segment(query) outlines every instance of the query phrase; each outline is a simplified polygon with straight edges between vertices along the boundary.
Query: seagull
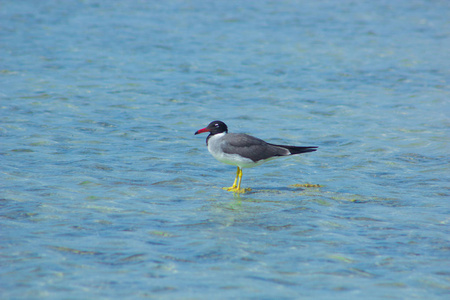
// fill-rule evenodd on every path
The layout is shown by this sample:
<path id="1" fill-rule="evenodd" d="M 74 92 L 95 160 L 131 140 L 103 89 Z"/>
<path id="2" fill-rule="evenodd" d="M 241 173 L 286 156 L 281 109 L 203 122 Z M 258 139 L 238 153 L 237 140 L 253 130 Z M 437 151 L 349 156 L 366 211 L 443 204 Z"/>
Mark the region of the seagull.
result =
<path id="1" fill-rule="evenodd" d="M 206 127 L 195 132 L 195 135 L 202 133 L 210 132 L 206 139 L 206 143 L 208 150 L 214 158 L 223 163 L 237 166 L 237 170 L 236 177 L 232 186 L 223 188 L 228 191 L 239 193 L 244 193 L 252 189 L 241 189 L 242 171 L 243 168 L 248 168 L 257 166 L 269 160 L 282 156 L 287 156 L 316 151 L 318 147 L 304 147 L 283 145 L 279 145 L 268 143 L 258 138 L 242 133 L 228 133 L 228 127 L 224 122 L 216 120 L 212 122 Z"/>

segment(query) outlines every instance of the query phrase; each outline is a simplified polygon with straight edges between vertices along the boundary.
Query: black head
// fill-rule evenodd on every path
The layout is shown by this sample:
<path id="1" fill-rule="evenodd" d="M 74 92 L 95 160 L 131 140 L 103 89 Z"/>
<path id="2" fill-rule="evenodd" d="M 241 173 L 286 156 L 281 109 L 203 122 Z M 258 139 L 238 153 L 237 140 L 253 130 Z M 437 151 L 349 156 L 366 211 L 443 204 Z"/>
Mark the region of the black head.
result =
<path id="1" fill-rule="evenodd" d="M 227 125 L 224 122 L 220 121 L 213 121 L 206 127 L 195 132 L 195 134 L 198 134 L 206 132 L 210 132 L 210 135 L 218 134 L 223 132 L 227 133 L 228 131 Z"/>

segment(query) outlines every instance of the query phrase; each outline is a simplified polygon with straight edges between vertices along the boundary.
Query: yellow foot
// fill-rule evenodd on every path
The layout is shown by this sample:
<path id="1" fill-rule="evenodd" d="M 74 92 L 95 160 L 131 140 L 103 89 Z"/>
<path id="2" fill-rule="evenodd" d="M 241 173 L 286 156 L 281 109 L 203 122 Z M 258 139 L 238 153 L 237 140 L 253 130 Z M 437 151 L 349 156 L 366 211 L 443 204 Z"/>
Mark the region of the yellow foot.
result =
<path id="1" fill-rule="evenodd" d="M 222 189 L 229 191 L 232 191 L 237 189 L 237 186 L 232 186 L 230 187 L 223 187 Z"/>
<path id="2" fill-rule="evenodd" d="M 236 193 L 243 193 L 248 192 L 252 190 L 251 188 L 240 188 L 240 189 L 237 187 L 225 187 L 222 189 Z"/>

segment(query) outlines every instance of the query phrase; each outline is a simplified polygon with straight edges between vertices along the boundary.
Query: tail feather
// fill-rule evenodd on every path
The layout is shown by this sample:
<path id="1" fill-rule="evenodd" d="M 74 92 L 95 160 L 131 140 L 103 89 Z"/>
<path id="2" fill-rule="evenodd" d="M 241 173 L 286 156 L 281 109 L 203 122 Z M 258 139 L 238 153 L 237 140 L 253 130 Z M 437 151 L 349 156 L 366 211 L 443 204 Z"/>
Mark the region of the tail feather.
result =
<path id="1" fill-rule="evenodd" d="M 281 147 L 287 149 L 290 153 L 290 155 L 305 153 L 312 152 L 316 151 L 318 147 L 312 146 L 303 147 L 297 146 L 279 145 L 277 145 L 271 144 L 278 147 Z"/>

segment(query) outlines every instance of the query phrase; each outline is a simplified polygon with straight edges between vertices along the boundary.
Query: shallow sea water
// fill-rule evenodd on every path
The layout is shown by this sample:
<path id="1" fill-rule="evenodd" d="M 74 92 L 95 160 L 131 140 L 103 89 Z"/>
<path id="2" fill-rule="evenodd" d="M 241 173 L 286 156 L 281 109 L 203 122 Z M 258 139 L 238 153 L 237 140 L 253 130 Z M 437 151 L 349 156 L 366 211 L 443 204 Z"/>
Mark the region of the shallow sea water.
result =
<path id="1" fill-rule="evenodd" d="M 3 1 L 0 5 L 0 141 L 0 299 L 231 299 L 447 299 L 450 293 L 449 183 L 450 73 L 450 5 L 448 1 L 95 1 Z M 254 189 L 239 196 L 220 189 L 233 183 L 236 168 L 216 162 L 205 149 L 205 135 L 194 136 L 194 132 L 217 118 L 227 123 L 231 132 L 246 132 L 271 142 L 319 147 L 318 152 L 278 159 L 253 169 L 244 169 L 243 186 Z M 306 182 L 319 187 L 302 187 Z"/>

